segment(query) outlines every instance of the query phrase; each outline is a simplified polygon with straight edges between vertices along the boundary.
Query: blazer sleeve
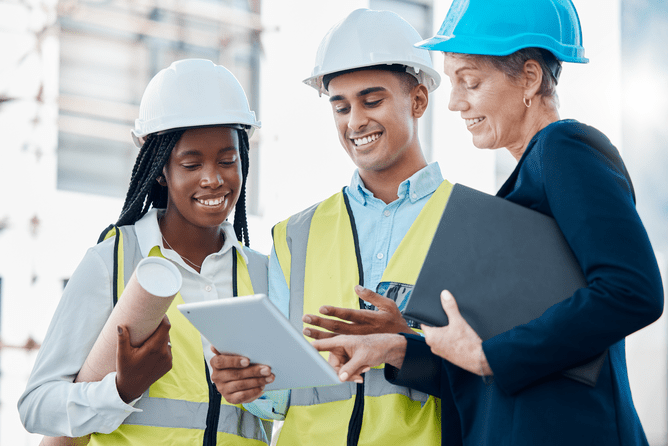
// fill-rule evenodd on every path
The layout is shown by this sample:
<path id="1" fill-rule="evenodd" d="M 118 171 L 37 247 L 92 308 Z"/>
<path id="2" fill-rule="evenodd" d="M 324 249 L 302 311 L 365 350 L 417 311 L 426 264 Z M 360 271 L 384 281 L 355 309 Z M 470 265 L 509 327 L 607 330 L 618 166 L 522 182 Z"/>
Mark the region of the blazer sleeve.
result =
<path id="1" fill-rule="evenodd" d="M 395 385 L 413 388 L 414 389 L 437 397 L 441 397 L 441 393 L 445 386 L 442 387 L 442 380 L 447 377 L 442 369 L 442 359 L 432 353 L 430 348 L 421 336 L 401 333 L 406 338 L 407 342 L 406 354 L 401 369 L 398 369 L 390 365 L 385 365 L 385 376 L 386 380 Z"/>
<path id="2" fill-rule="evenodd" d="M 647 234 L 635 207 L 633 188 L 617 151 L 603 134 L 588 126 L 571 127 L 565 131 L 552 131 L 547 133 L 534 149 L 540 150 L 538 169 L 541 173 L 541 186 L 544 190 L 544 202 L 537 205 L 553 215 L 582 268 L 588 285 L 577 291 L 569 298 L 551 307 L 541 317 L 485 341 L 482 346 L 499 387 L 511 395 L 543 378 L 588 361 L 625 337 L 658 319 L 663 311 L 663 289 L 657 262 Z"/>

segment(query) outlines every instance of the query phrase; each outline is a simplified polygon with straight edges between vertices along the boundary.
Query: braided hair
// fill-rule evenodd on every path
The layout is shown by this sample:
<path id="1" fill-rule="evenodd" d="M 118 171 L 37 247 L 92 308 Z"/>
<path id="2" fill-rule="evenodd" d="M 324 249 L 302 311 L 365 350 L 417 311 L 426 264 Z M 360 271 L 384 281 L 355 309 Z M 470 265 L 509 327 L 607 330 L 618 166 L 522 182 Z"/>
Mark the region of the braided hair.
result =
<path id="1" fill-rule="evenodd" d="M 239 242 L 244 243 L 246 247 L 250 246 L 246 206 L 246 186 L 249 167 L 249 156 L 250 146 L 247 132 L 244 130 L 237 130 L 239 137 L 239 148 L 241 160 L 242 178 L 242 186 L 239 197 L 236 204 L 235 209 L 234 221 L 233 226 Z"/>
<path id="2" fill-rule="evenodd" d="M 130 184 L 121 213 L 116 223 L 117 226 L 134 224 L 145 215 L 152 206 L 156 208 L 166 208 L 168 200 L 168 190 L 157 182 L 157 178 L 161 175 L 164 167 L 168 161 L 173 149 L 185 131 L 181 129 L 162 134 L 150 134 L 141 148 L 132 171 Z M 249 144 L 247 132 L 243 130 L 237 130 L 239 138 L 239 149 L 241 161 L 242 179 L 242 185 L 239 198 L 235 206 L 234 221 L 233 226 L 238 240 L 248 246 L 250 245 L 246 210 L 246 180 L 249 169 Z M 101 235 L 102 239 L 107 230 Z"/>
<path id="3" fill-rule="evenodd" d="M 248 236 L 248 219 L 246 215 L 246 179 L 248 176 L 248 167 L 250 164 L 249 154 L 250 150 L 250 144 L 248 141 L 248 133 L 244 130 L 236 130 L 239 137 L 239 154 L 241 157 L 241 192 L 234 208 L 234 224 L 233 222 L 234 231 L 237 235 L 237 239 L 246 246 L 250 246 L 250 239 Z"/>

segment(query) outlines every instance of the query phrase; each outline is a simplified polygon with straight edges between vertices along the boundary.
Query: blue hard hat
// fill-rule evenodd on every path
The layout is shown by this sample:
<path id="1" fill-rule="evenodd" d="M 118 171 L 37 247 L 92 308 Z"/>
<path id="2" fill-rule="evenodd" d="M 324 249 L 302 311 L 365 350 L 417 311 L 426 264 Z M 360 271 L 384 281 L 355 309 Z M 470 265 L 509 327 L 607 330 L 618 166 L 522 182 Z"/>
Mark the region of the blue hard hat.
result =
<path id="1" fill-rule="evenodd" d="M 584 57 L 581 28 L 577 12 L 571 0 L 454 0 L 438 33 L 432 38 L 419 42 L 415 46 L 435 51 L 498 56 L 505 56 L 524 48 L 535 47 L 550 51 L 558 60 L 566 62 L 587 63 L 588 59 Z"/>

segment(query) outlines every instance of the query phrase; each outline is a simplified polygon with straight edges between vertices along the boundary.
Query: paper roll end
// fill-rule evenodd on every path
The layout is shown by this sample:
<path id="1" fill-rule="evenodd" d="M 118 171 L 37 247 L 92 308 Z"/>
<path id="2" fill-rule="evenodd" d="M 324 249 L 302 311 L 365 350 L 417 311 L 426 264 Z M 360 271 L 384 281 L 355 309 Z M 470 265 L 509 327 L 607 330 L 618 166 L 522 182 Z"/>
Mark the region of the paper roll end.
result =
<path id="1" fill-rule="evenodd" d="M 169 297 L 173 296 L 180 290 L 182 283 L 182 277 L 176 266 L 164 258 L 158 257 L 148 257 L 141 260 L 137 266 L 135 272 L 137 280 L 143 289 L 152 295 L 160 297 Z"/>

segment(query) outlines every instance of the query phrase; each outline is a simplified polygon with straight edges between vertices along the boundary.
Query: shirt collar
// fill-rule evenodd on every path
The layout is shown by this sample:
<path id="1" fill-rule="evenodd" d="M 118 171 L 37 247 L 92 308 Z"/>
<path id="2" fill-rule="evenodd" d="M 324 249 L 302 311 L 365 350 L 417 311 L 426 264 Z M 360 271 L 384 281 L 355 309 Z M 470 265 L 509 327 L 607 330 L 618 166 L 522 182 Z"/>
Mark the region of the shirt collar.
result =
<path id="1" fill-rule="evenodd" d="M 400 184 L 396 195 L 401 199 L 408 196 L 412 203 L 417 201 L 433 193 L 440 185 L 444 180 L 438 162 L 433 162 L 417 172 Z M 351 196 L 363 205 L 366 205 L 368 198 L 373 197 L 373 193 L 366 188 L 359 174 L 359 170 L 355 169 L 348 191 Z"/>
<path id="2" fill-rule="evenodd" d="M 162 236 L 158 222 L 158 217 L 164 214 L 164 209 L 160 209 L 152 208 L 139 220 L 135 224 L 135 228 L 142 257 L 147 257 L 153 247 L 158 246 L 163 254 L 165 248 L 163 244 Z M 248 258 L 237 238 L 232 224 L 226 221 L 220 225 L 224 235 L 224 242 L 222 247 L 216 254 L 220 255 L 224 254 L 233 247 L 237 249 L 246 263 L 248 263 Z"/>

